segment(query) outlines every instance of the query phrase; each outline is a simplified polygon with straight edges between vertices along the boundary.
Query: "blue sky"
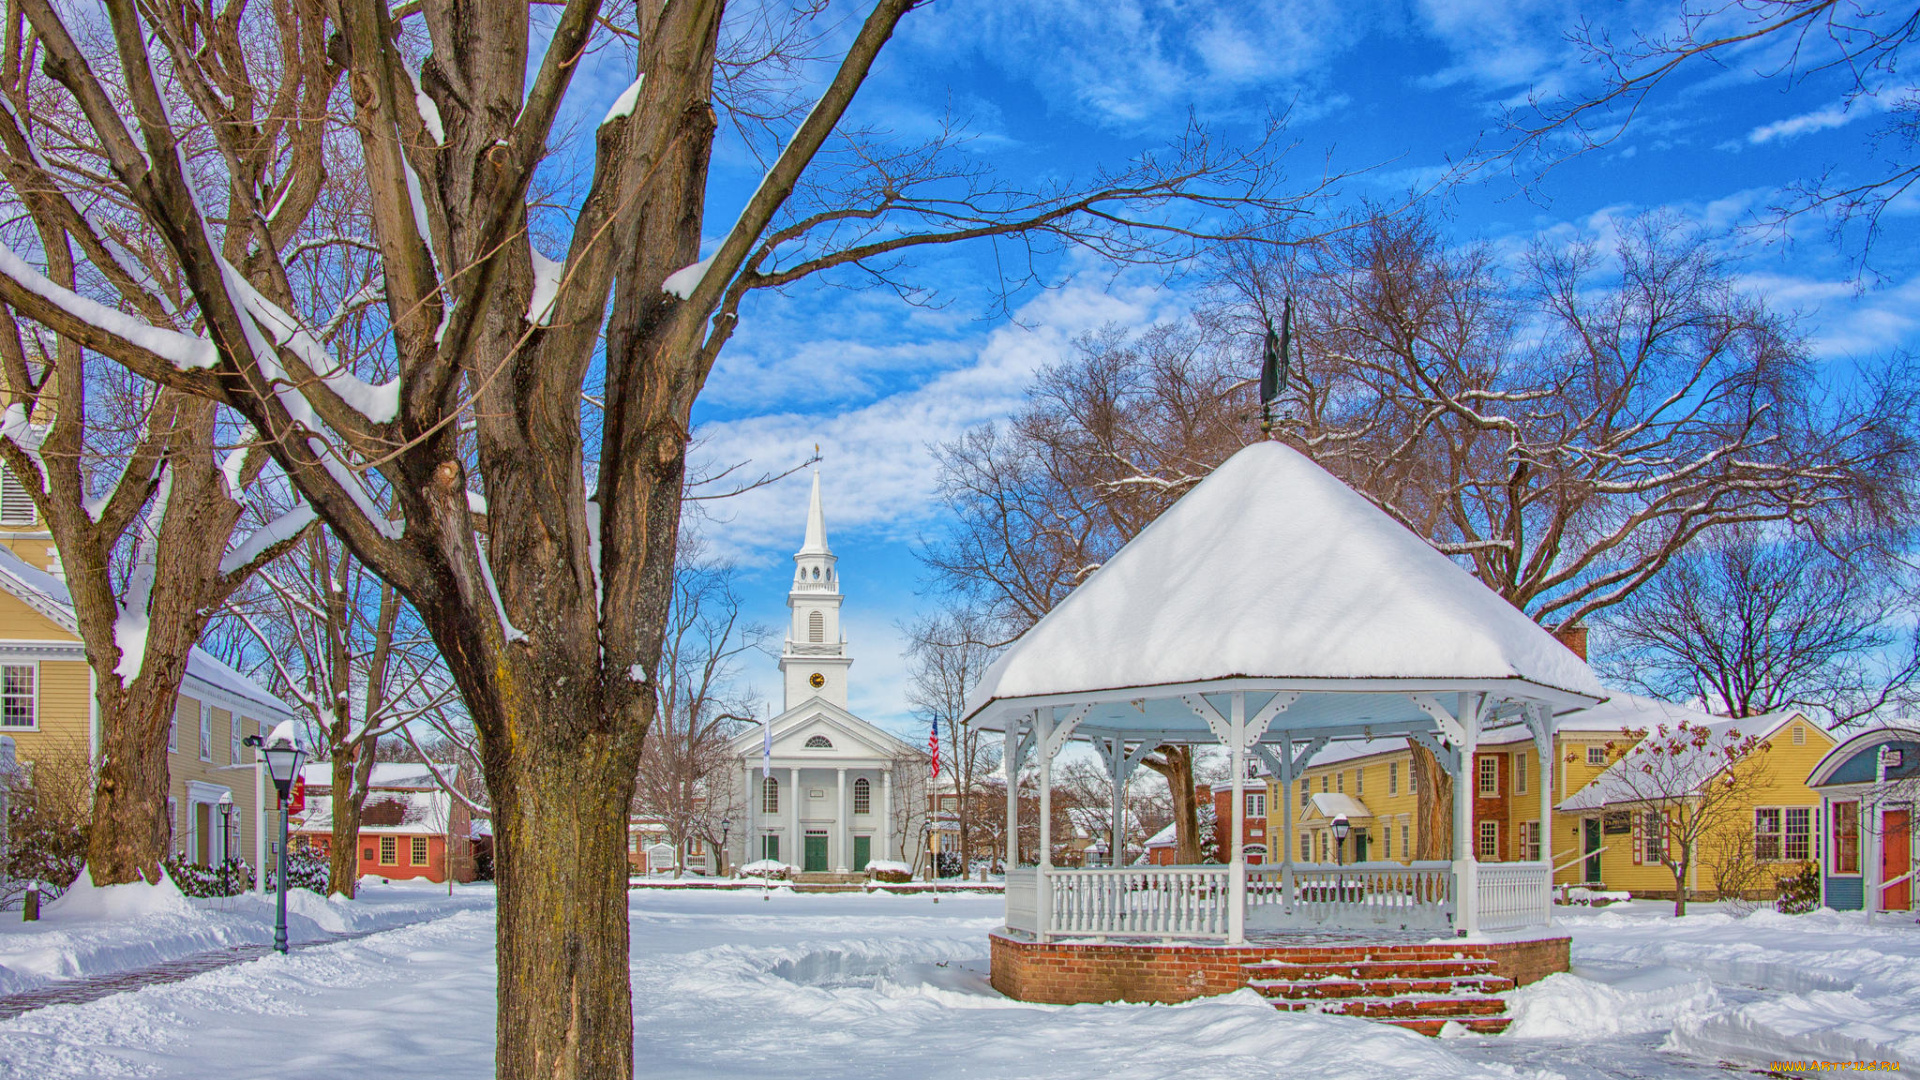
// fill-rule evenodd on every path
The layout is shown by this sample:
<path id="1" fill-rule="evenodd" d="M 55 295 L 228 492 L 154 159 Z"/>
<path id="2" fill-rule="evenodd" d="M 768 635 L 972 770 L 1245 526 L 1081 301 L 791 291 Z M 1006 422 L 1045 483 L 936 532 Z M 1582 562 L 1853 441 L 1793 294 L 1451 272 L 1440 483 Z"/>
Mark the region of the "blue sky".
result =
<path id="1" fill-rule="evenodd" d="M 1012 179 L 1084 174 L 1165 142 L 1193 115 L 1225 137 L 1248 138 L 1270 111 L 1290 110 L 1299 170 L 1374 168 L 1342 185 L 1344 200 L 1392 197 L 1497 136 L 1502 107 L 1589 84 L 1593 74 L 1562 36 L 1583 17 L 1654 29 L 1671 7 L 1639 3 L 1513 5 L 1485 0 L 1204 4 L 1174 0 L 946 0 L 909 16 L 856 103 L 857 119 L 909 135 L 949 108 L 972 120 L 974 153 Z M 752 460 L 756 469 L 785 468 L 820 447 L 830 539 L 841 560 L 856 712 L 903 730 L 908 727 L 898 625 L 925 605 L 915 545 L 939 531 L 929 445 L 1010 414 L 1035 368 L 1064 357 L 1073 336 L 1111 321 L 1141 327 L 1182 314 L 1192 296 L 1141 271 L 1114 274 L 1090 262 L 1064 258 L 1053 265 L 1059 288 L 1021 294 L 1010 317 L 990 315 L 991 252 L 964 248 L 920 260 L 920 278 L 943 288 L 943 308 L 910 308 L 890 293 L 811 288 L 752 300 L 695 413 L 703 453 L 720 462 Z M 1831 168 L 1856 177 L 1869 171 L 1867 135 L 1893 92 L 1846 108 L 1839 73 L 1762 79 L 1787 61 L 1771 46 L 1689 74 L 1662 92 L 1620 143 L 1565 163 L 1529 190 L 1500 173 L 1458 191 L 1447 204 L 1452 235 L 1517 249 L 1533 238 L 1605 237 L 1618 219 L 1664 207 L 1717 231 L 1749 221 L 1781 185 Z M 1850 360 L 1913 344 L 1920 279 L 1911 258 L 1912 206 L 1896 206 L 1865 285 L 1814 222 L 1783 243 L 1729 237 L 1748 286 L 1798 314 L 1818 356 L 1841 378 Z M 801 539 L 807 482 L 802 476 L 717 506 L 709 537 L 741 564 L 754 617 L 780 629 L 791 553 Z M 724 148 L 717 154 L 708 231 L 717 238 L 760 176 L 749 157 Z M 605 62 L 582 75 L 579 109 L 596 115 L 631 77 Z M 755 687 L 777 698 L 779 680 L 770 656 L 750 672 Z M 836 9 L 849 24 L 865 12 L 861 4 Z"/>

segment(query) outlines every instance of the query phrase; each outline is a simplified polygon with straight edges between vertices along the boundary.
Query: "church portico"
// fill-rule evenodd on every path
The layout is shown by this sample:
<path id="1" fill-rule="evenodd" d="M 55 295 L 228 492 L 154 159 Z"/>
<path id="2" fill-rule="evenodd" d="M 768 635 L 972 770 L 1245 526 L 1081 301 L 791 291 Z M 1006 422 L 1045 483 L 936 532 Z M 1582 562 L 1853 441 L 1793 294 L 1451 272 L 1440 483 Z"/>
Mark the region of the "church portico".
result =
<path id="1" fill-rule="evenodd" d="M 905 838 L 895 820 L 896 770 L 925 770 L 925 753 L 854 715 L 848 708 L 849 671 L 853 663 L 840 627 L 841 591 L 836 559 L 827 543 L 819 475 L 815 473 L 803 547 L 795 554 L 796 572 L 789 594 L 790 626 L 780 658 L 784 695 L 783 712 L 736 739 L 733 748 L 748 810 L 747 828 L 731 852 L 737 863 L 770 860 L 794 866 L 802 873 L 858 873 L 874 860 L 903 861 Z"/>

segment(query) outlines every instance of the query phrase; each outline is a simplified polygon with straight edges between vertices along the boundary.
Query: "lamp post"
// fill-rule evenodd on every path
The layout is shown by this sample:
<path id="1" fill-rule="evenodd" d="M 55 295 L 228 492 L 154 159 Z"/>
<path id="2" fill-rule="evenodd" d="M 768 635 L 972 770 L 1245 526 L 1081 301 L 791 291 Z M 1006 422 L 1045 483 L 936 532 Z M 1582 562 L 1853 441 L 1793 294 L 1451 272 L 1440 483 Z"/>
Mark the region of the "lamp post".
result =
<path id="1" fill-rule="evenodd" d="M 721 821 L 722 831 L 722 841 L 719 850 L 716 854 L 715 864 L 710 871 L 717 877 L 725 868 L 731 825 L 731 818 L 723 817 Z"/>
<path id="2" fill-rule="evenodd" d="M 305 755 L 304 749 L 292 733 L 290 723 L 275 730 L 267 740 L 251 735 L 245 742 L 258 748 L 277 791 L 281 805 L 280 837 L 276 877 L 276 923 L 274 949 L 284 955 L 288 950 L 286 907 L 289 819 L 288 801 Z"/>
<path id="3" fill-rule="evenodd" d="M 222 823 L 221 843 L 220 848 L 222 872 L 222 896 L 233 895 L 230 887 L 231 853 L 231 821 L 234 808 L 233 800 L 230 792 L 223 792 L 217 803 Z"/>
<path id="4" fill-rule="evenodd" d="M 1331 821 L 1331 828 L 1336 841 L 1336 866 L 1341 865 L 1343 861 L 1343 849 L 1344 843 L 1351 831 L 1351 823 L 1346 815 L 1338 815 Z"/>

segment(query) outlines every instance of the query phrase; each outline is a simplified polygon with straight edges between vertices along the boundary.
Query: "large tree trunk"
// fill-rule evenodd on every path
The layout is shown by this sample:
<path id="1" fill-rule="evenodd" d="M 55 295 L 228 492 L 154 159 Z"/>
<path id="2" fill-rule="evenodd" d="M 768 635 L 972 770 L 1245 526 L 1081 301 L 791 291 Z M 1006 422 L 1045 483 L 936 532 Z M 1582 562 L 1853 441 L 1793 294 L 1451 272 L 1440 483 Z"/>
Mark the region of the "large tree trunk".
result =
<path id="1" fill-rule="evenodd" d="M 102 681 L 97 701 L 101 710 L 101 757 L 88 837 L 87 866 L 95 884 L 121 884 L 140 880 L 156 884 L 160 879 L 162 863 L 172 844 L 173 821 L 167 806 L 170 782 L 167 742 L 179 679 L 137 680 L 132 689 L 122 690 L 116 682 Z"/>
<path id="2" fill-rule="evenodd" d="M 495 808 L 496 878 L 499 891 L 497 945 L 499 1039 L 495 1074 L 503 1080 L 595 1080 L 633 1076 L 626 856 L 627 809 L 638 755 L 616 739 L 598 739 L 572 746 L 522 746 L 509 769 L 488 768 Z"/>
<path id="3" fill-rule="evenodd" d="M 1180 745 L 1165 745 L 1155 749 L 1160 758 L 1157 762 L 1151 755 L 1142 761 L 1166 780 L 1171 794 L 1175 832 L 1176 862 L 1181 865 L 1198 865 L 1201 861 L 1202 839 L 1199 834 L 1198 803 L 1195 790 L 1192 747 Z"/>
<path id="4" fill-rule="evenodd" d="M 336 752 L 332 761 L 331 777 L 332 793 L 332 826 L 328 886 L 330 895 L 339 895 L 350 899 L 355 898 L 359 873 L 359 834 L 368 783 L 375 757 L 375 746 L 369 742 L 355 745 L 346 753 Z"/>
<path id="5" fill-rule="evenodd" d="M 1416 859 L 1450 861 L 1453 857 L 1453 783 L 1451 775 L 1441 767 L 1439 761 L 1425 746 L 1410 738 L 1408 742 L 1412 755 L 1411 768 L 1416 786 L 1417 852 Z"/>

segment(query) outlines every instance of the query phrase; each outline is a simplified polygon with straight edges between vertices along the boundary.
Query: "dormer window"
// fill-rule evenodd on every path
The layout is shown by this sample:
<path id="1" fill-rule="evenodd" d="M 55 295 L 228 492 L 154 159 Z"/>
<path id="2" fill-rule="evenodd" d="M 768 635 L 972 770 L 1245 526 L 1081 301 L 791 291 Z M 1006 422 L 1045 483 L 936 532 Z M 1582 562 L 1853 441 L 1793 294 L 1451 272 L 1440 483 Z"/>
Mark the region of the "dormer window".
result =
<path id="1" fill-rule="evenodd" d="M 831 741 L 824 735 L 815 735 L 806 740 L 804 747 L 807 749 L 814 749 L 829 750 L 833 748 Z"/>

